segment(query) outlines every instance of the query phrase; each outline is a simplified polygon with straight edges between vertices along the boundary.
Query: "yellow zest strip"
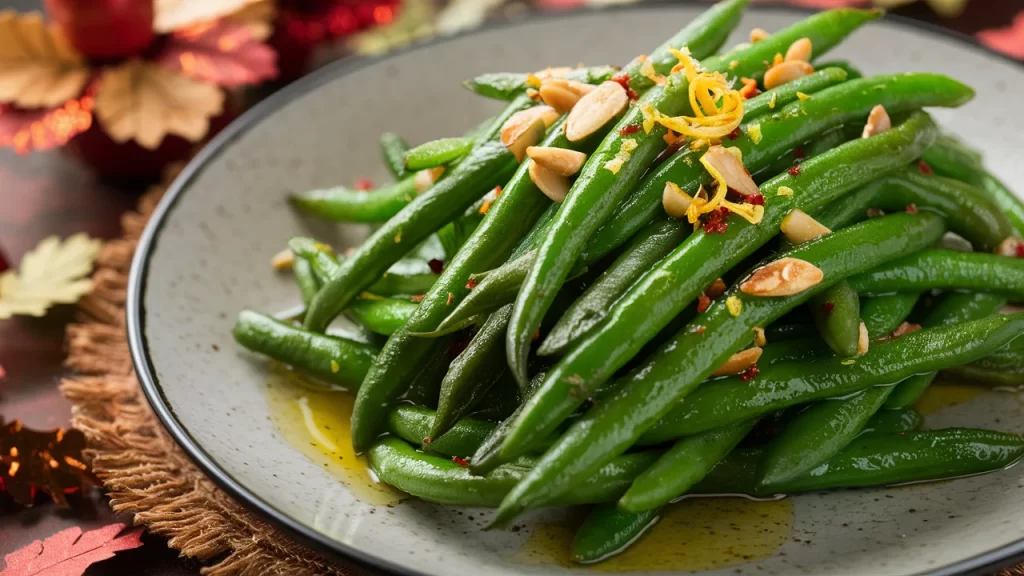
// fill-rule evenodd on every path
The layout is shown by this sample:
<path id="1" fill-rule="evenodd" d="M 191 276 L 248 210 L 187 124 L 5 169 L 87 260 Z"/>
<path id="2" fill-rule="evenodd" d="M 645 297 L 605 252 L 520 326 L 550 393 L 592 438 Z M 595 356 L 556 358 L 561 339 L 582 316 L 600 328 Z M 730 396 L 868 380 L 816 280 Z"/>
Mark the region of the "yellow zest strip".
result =
<path id="1" fill-rule="evenodd" d="M 667 85 L 667 79 L 665 76 L 657 74 L 651 61 L 644 58 L 643 63 L 640 68 L 640 74 L 658 85 Z"/>

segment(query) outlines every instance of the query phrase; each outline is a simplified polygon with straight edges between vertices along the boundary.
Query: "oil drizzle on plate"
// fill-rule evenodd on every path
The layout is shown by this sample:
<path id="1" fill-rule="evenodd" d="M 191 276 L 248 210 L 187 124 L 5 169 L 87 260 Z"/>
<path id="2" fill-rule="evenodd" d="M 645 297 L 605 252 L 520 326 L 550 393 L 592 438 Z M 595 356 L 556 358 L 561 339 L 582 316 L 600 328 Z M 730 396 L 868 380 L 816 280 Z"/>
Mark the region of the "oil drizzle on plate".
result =
<path id="1" fill-rule="evenodd" d="M 967 403 L 985 391 L 985 388 L 975 385 L 958 384 L 946 381 L 935 381 L 915 403 L 914 408 L 923 416 L 929 416 L 951 407 Z"/>
<path id="2" fill-rule="evenodd" d="M 609 572 L 696 571 L 708 570 L 767 557 L 791 538 L 793 524 L 793 508 L 790 499 L 757 501 L 741 498 L 690 498 L 669 506 L 653 528 L 625 552 L 597 564 L 587 566 L 589 570 Z M 569 552 L 574 533 L 583 518 L 572 518 L 567 521 L 540 524 L 531 534 L 525 543 L 508 559 L 512 562 L 538 565 L 578 566 L 569 561 Z"/>
<path id="3" fill-rule="evenodd" d="M 357 456 L 352 448 L 350 434 L 350 421 L 354 399 L 351 393 L 343 390 L 333 390 L 307 382 L 298 375 L 277 364 L 272 364 L 266 386 L 267 400 L 275 426 L 286 441 L 308 458 L 338 478 L 358 500 L 373 505 L 386 505 L 398 503 L 403 494 L 379 482 L 372 476 L 364 458 Z"/>

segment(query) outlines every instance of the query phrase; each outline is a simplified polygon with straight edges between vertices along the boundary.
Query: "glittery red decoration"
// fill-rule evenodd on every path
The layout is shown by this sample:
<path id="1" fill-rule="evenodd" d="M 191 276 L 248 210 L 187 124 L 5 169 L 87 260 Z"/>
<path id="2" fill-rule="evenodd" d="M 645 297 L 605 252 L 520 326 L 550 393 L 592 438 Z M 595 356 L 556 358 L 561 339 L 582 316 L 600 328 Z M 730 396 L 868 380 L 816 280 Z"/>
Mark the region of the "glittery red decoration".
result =
<path id="1" fill-rule="evenodd" d="M 154 11 L 153 0 L 43 0 L 48 16 L 60 26 L 72 45 L 80 52 L 90 58 L 99 59 L 122 58 L 139 54 L 153 43 L 156 34 L 153 29 Z"/>

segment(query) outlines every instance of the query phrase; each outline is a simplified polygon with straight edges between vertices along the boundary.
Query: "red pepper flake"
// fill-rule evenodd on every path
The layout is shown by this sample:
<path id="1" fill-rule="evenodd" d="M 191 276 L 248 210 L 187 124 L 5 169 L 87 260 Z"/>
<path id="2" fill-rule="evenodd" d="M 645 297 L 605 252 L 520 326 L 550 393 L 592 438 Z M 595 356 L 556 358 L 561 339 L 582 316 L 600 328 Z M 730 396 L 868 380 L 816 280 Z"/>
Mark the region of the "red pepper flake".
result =
<path id="1" fill-rule="evenodd" d="M 756 79 L 746 78 L 741 78 L 741 82 L 743 86 L 739 94 L 745 99 L 749 99 L 754 97 L 761 93 L 758 87 Z"/>
<path id="2" fill-rule="evenodd" d="M 432 441 L 432 440 L 429 436 L 424 438 L 423 437 L 422 444 L 426 445 L 430 445 Z"/>
<path id="3" fill-rule="evenodd" d="M 805 152 L 803 148 L 799 147 L 794 150 L 794 156 L 798 159 L 804 159 L 805 157 Z"/>
<path id="4" fill-rule="evenodd" d="M 918 213 L 918 209 L 916 205 L 917 204 L 912 203 L 908 204 L 905 208 L 906 213 L 911 214 L 916 214 Z"/>
<path id="5" fill-rule="evenodd" d="M 538 328 L 533 335 L 532 338 L 533 341 L 537 341 L 539 340 L 541 335 L 540 333 L 540 329 Z"/>
<path id="6" fill-rule="evenodd" d="M 478 282 L 472 278 L 467 281 L 467 282 L 465 286 L 467 290 L 471 290 L 477 286 Z"/>
<path id="7" fill-rule="evenodd" d="M 502 185 L 497 185 L 494 190 L 495 197 L 499 197 L 503 190 L 503 189 Z"/>
<path id="8" fill-rule="evenodd" d="M 756 194 L 751 194 L 745 197 L 746 203 L 754 205 L 764 205 L 764 196 L 760 193 L 754 193 Z"/>
<path id="9" fill-rule="evenodd" d="M 462 467 L 468 467 L 469 463 L 464 459 L 460 457 L 456 456 L 452 456 L 451 459 L 453 462 Z"/>
<path id="10" fill-rule="evenodd" d="M 927 162 L 921 159 L 918 164 L 918 168 L 921 173 L 926 175 L 930 175 L 935 174 L 933 170 Z"/>
<path id="11" fill-rule="evenodd" d="M 800 175 L 802 170 L 800 165 L 799 164 L 795 164 L 787 170 L 790 175 L 795 177 Z"/>
<path id="12" fill-rule="evenodd" d="M 749 366 L 745 371 L 740 374 L 741 380 L 745 382 L 749 381 L 753 379 L 758 375 L 759 375 L 760 371 L 757 365 L 753 364 L 754 365 Z"/>
<path id="13" fill-rule="evenodd" d="M 625 136 L 633 134 L 638 132 L 642 127 L 638 124 L 632 124 L 628 125 L 619 131 L 619 134 Z"/>
<path id="14" fill-rule="evenodd" d="M 729 213 L 728 209 L 723 207 L 708 213 L 704 216 L 703 229 L 705 234 L 721 234 L 726 232 L 728 227 L 728 222 L 725 220 Z"/>
<path id="15" fill-rule="evenodd" d="M 739 127 L 737 127 L 731 132 L 727 135 L 728 139 L 731 140 L 735 140 L 741 135 L 741 131 Z"/>
<path id="16" fill-rule="evenodd" d="M 823 307 L 824 311 L 828 314 L 830 314 L 834 309 L 835 304 L 831 301 L 826 301 Z"/>
<path id="17" fill-rule="evenodd" d="M 698 313 L 702 313 L 706 311 L 710 307 L 711 303 L 711 299 L 707 295 L 702 293 L 698 298 L 698 302 L 697 309 Z"/>
<path id="18" fill-rule="evenodd" d="M 366 191 L 372 190 L 374 187 L 373 181 L 365 177 L 361 177 L 356 180 L 354 186 L 357 190 Z"/>
<path id="19" fill-rule="evenodd" d="M 727 291 L 728 287 L 722 279 L 718 277 L 710 286 L 704 290 L 704 294 L 711 298 L 716 299 Z"/>
<path id="20" fill-rule="evenodd" d="M 1016 256 L 1018 258 L 1024 258 L 1024 242 L 1019 242 L 1021 243 L 1018 243 L 1015 250 Z M 0 375 L 0 378 L 2 378 L 2 375 Z"/>
<path id="21" fill-rule="evenodd" d="M 629 74 L 621 74 L 613 77 L 610 80 L 619 84 L 624 88 L 630 100 L 638 100 L 638 94 L 629 86 L 630 78 Z"/>
<path id="22" fill-rule="evenodd" d="M 444 262 L 438 259 L 431 259 L 428 263 L 430 270 L 435 274 L 441 274 L 444 269 Z"/>
<path id="23" fill-rule="evenodd" d="M 426 294 L 421 294 L 417 295 L 413 295 L 410 299 L 411 302 L 416 302 L 416 303 L 420 302 L 424 299 L 425 295 Z"/>

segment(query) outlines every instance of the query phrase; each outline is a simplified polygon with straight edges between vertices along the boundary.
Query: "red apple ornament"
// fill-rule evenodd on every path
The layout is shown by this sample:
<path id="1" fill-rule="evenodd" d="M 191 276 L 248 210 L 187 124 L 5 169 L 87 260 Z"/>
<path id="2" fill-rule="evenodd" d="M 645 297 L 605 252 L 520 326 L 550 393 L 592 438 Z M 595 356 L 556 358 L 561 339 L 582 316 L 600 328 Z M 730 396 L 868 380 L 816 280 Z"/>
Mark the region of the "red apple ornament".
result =
<path id="1" fill-rule="evenodd" d="M 154 9 L 153 0 L 43 0 L 48 16 L 60 26 L 74 48 L 90 59 L 109 59 L 130 57 L 140 53 L 152 44 L 156 34 L 153 29 Z"/>

